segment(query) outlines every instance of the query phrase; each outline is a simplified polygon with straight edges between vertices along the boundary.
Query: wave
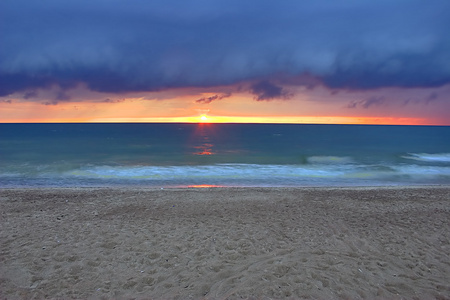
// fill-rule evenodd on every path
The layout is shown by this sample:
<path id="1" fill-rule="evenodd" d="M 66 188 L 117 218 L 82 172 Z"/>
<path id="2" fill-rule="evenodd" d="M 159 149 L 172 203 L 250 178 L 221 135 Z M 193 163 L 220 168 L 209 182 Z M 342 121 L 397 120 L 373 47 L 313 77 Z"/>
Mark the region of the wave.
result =
<path id="1" fill-rule="evenodd" d="M 255 178 L 268 178 L 275 176 L 295 177 L 302 176 L 329 177 L 343 175 L 345 171 L 334 168 L 328 168 L 308 167 L 297 165 L 270 165 L 248 164 L 214 164 L 216 165 L 192 166 L 133 166 L 129 167 L 121 166 L 102 166 L 86 168 L 78 170 L 74 170 L 66 173 L 67 176 L 100 178 L 116 178 L 139 179 L 169 179 L 174 180 L 182 178 L 240 178 L 244 179 Z"/>
<path id="2" fill-rule="evenodd" d="M 200 165 L 168 165 L 164 166 L 144 165 L 97 165 L 87 164 L 82 166 L 73 164 L 25 165 L 12 165 L 8 168 L 2 168 L 0 179 L 6 185 L 14 186 L 21 185 L 65 186 L 131 185 L 168 186 L 210 185 L 227 186 L 282 186 L 377 185 L 420 184 L 450 184 L 450 165 L 444 164 L 433 164 L 379 163 L 375 164 L 359 162 L 347 156 L 312 156 L 307 159 L 307 164 L 255 164 L 231 163 Z M 448 154 L 439 154 L 440 161 L 444 161 Z M 429 157 L 429 154 L 416 154 L 420 158 Z"/>
<path id="3" fill-rule="evenodd" d="M 279 181 L 296 182 L 312 180 L 316 182 L 322 180 L 326 183 L 329 180 L 357 181 L 362 180 L 384 180 L 401 181 L 405 179 L 419 180 L 424 179 L 450 179 L 450 167 L 444 166 L 427 166 L 413 165 L 391 166 L 346 164 L 305 165 L 270 165 L 248 164 L 222 164 L 199 166 L 136 166 L 132 167 L 114 166 L 100 166 L 76 170 L 66 173 L 66 176 L 73 177 L 114 179 L 146 180 L 150 181 L 154 180 L 173 181 L 223 181 L 231 180 L 244 182 L 257 181 Z"/>
<path id="4" fill-rule="evenodd" d="M 429 162 L 442 162 L 446 163 L 450 162 L 450 153 L 440 153 L 436 154 L 422 153 L 409 153 L 408 156 L 401 156 L 404 158 L 418 161 Z"/>
<path id="5" fill-rule="evenodd" d="M 312 156 L 306 159 L 308 163 L 317 164 L 343 164 L 354 163 L 354 161 L 351 157 L 345 156 Z"/>

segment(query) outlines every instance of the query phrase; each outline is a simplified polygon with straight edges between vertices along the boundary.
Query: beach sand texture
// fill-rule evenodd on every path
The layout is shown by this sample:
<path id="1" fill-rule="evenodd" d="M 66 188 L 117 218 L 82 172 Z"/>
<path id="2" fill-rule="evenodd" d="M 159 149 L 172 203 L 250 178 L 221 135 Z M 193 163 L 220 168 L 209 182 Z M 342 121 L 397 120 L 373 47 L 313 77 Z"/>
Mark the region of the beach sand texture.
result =
<path id="1" fill-rule="evenodd" d="M 9 189 L 0 190 L 1 220 L 0 299 L 293 299 L 450 299 L 450 187 L 336 188 L 241 188 L 163 189 Z"/>

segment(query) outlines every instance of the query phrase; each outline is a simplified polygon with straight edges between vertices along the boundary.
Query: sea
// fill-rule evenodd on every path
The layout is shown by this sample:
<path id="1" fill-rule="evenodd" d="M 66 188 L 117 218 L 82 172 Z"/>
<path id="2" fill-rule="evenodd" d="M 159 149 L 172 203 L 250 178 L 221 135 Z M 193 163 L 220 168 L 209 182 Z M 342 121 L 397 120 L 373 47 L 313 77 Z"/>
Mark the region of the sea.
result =
<path id="1" fill-rule="evenodd" d="M 450 184 L 450 126 L 402 126 L 346 125 L 270 124 L 146 123 L 12 124 L 2 123 L 0 127 L 0 188 L 57 187 L 140 187 L 163 188 L 194 187 L 299 187 L 445 185 Z"/>

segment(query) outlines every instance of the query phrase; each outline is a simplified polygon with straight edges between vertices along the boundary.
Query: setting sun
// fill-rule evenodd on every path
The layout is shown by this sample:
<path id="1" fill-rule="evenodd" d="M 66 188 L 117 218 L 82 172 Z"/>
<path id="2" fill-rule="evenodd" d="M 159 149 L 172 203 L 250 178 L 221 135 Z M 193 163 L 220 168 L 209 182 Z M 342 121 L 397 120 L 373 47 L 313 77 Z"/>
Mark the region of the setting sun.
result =
<path id="1" fill-rule="evenodd" d="M 207 122 L 208 121 L 208 117 L 206 115 L 202 115 L 201 117 L 200 115 L 200 122 Z"/>

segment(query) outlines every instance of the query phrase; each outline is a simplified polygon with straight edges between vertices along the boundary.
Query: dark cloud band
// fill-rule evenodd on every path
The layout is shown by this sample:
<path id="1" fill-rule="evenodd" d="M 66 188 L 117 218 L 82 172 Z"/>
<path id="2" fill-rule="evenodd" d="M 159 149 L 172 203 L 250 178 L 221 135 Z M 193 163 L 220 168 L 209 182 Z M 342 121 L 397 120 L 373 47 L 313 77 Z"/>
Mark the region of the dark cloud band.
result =
<path id="1" fill-rule="evenodd" d="M 205 87 L 232 84 L 243 81 L 258 82 L 251 88 L 257 99 L 262 100 L 283 96 L 282 84 L 270 86 L 270 81 L 263 81 L 282 73 L 287 77 L 308 73 L 320 79 L 328 86 L 334 88 L 366 89 L 387 86 L 439 86 L 450 82 L 450 2 L 446 0 L 336 1 L 271 1 L 267 0 L 235 1 L 199 1 L 148 1 L 88 0 L 70 1 L 44 0 L 2 0 L 0 4 L 0 45 L 0 95 L 58 85 L 66 89 L 83 82 L 92 90 L 107 92 L 152 91 L 191 86 Z"/>

